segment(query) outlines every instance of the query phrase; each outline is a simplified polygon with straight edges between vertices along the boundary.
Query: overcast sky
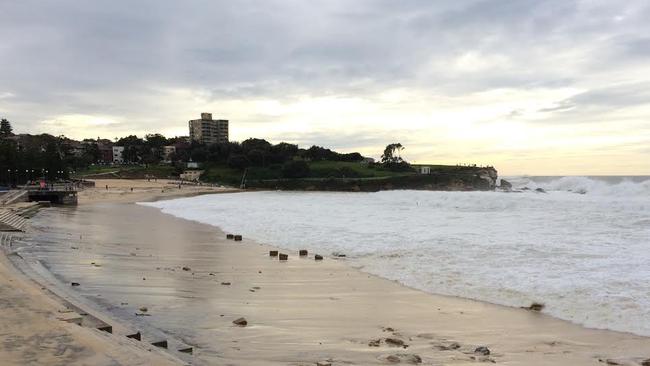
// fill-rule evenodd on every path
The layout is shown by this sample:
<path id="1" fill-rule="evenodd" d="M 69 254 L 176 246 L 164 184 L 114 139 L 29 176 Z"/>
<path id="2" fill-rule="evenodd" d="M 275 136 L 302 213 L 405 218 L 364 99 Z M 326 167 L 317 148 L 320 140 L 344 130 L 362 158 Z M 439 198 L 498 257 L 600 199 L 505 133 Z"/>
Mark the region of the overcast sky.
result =
<path id="1" fill-rule="evenodd" d="M 387 143 L 400 142 L 406 147 L 404 157 L 417 163 L 470 163 L 495 165 L 502 174 L 650 174 L 650 1 L 546 1 L 380 0 L 132 1 L 0 0 L 0 116 L 12 121 L 15 132 L 64 134 L 74 138 L 119 136 L 160 132 L 168 136 L 187 135 L 187 121 L 207 112 L 230 121 L 231 140 L 258 137 L 307 145 L 316 144 L 377 157 Z"/>

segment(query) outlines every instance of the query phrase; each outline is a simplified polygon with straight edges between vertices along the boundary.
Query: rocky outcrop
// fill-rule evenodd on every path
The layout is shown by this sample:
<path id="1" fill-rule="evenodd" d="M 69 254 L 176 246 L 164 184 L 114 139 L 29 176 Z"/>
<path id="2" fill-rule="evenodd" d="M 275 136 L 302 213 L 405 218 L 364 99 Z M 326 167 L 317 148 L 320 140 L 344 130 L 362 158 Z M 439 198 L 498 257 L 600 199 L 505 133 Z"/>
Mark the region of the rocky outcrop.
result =
<path id="1" fill-rule="evenodd" d="M 508 192 L 512 190 L 512 184 L 506 180 L 501 178 L 499 188 L 504 191 L 508 191 Z"/>
<path id="2" fill-rule="evenodd" d="M 496 189 L 496 184 L 498 177 L 498 175 L 496 169 L 495 169 L 491 167 L 487 168 L 479 168 L 479 169 L 476 174 L 477 174 L 480 179 L 484 180 L 486 185 L 492 190 Z"/>
<path id="3" fill-rule="evenodd" d="M 445 169 L 437 170 L 432 170 L 430 174 L 415 174 L 376 178 L 333 178 L 315 179 L 311 178 L 278 180 L 261 180 L 255 181 L 249 180 L 247 184 L 248 188 L 283 190 L 343 191 L 356 192 L 373 192 L 385 190 L 397 190 L 401 189 L 422 190 L 457 191 L 487 191 L 496 189 L 498 176 L 497 171 L 491 167 L 484 168 L 474 167 L 445 167 Z"/>

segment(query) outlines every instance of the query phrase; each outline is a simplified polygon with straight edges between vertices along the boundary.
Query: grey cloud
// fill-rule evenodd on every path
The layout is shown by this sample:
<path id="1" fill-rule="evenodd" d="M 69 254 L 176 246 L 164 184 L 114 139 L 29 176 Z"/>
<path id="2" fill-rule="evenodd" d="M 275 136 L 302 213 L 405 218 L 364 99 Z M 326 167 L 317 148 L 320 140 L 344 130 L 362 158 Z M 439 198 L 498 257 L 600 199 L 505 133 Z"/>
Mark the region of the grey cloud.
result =
<path id="1" fill-rule="evenodd" d="M 539 112 L 561 112 L 570 110 L 574 108 L 575 108 L 575 104 L 574 100 L 570 99 L 568 100 L 564 100 L 560 102 L 556 105 L 552 107 L 539 109 Z"/>
<path id="2" fill-rule="evenodd" d="M 603 110 L 614 110 L 623 108 L 640 106 L 650 104 L 650 82 L 644 82 L 640 83 L 635 83 L 618 85 L 597 89 L 590 90 L 560 102 L 557 107 L 550 108 L 539 110 L 545 112 L 562 111 L 575 108 L 575 113 L 581 113 L 586 112 L 590 109 Z"/>
<path id="3" fill-rule="evenodd" d="M 628 54 L 634 56 L 639 56 L 647 58 L 650 58 L 650 37 L 641 37 L 634 39 L 624 41 L 624 45 Z"/>
<path id="4" fill-rule="evenodd" d="M 105 113 L 127 118 L 139 129 L 150 129 L 148 113 L 156 107 L 153 100 L 164 88 L 182 88 L 203 91 L 215 102 L 225 98 L 264 98 L 281 99 L 293 94 L 369 96 L 394 87 L 414 88 L 424 92 L 454 96 L 500 88 L 522 89 L 579 85 L 593 69 L 603 73 L 646 58 L 648 45 L 647 7 L 640 1 L 589 6 L 577 1 L 465 1 L 385 0 L 279 1 L 132 1 L 92 2 L 77 0 L 47 1 L 24 0 L 2 2 L 0 12 L 4 15 L 0 27 L 0 91 L 12 93 L 16 97 L 0 99 L 0 113 L 33 125 L 45 116 L 66 113 Z M 559 105 L 555 112 L 568 109 L 568 105 L 642 103 L 648 94 L 639 88 L 632 90 L 607 90 L 590 92 Z M 454 69 L 454 61 L 468 51 L 484 56 L 498 55 L 507 61 L 508 66 L 495 65 L 479 72 L 469 73 Z M 581 74 L 563 64 L 577 49 L 586 52 L 580 64 Z M 611 17 L 628 9 L 625 23 L 615 23 Z M 621 47 L 598 41 L 604 36 Z M 429 69 L 431 62 L 439 66 Z"/>

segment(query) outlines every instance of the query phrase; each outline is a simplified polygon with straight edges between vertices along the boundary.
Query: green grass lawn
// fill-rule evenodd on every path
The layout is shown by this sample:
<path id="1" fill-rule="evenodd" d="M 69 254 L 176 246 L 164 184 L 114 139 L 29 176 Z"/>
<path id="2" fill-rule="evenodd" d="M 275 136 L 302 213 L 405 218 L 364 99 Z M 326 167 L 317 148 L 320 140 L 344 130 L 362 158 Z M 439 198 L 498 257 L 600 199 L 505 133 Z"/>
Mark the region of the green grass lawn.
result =
<path id="1" fill-rule="evenodd" d="M 202 181 L 227 185 L 235 186 L 239 186 L 243 174 L 243 170 L 233 169 L 225 165 L 209 164 L 204 165 L 204 173 L 201 177 Z"/>
<path id="2" fill-rule="evenodd" d="M 379 167 L 357 162 L 325 161 L 308 162 L 311 173 L 309 179 L 336 178 L 363 178 L 367 179 L 414 175 L 414 172 L 395 172 Z M 141 179 L 147 177 L 167 178 L 178 173 L 172 165 L 151 165 L 147 166 L 137 165 L 123 166 L 92 166 L 85 170 L 79 171 L 75 174 L 76 179 L 89 176 L 106 175 L 106 178 L 113 177 L 132 179 Z M 224 164 L 207 163 L 202 166 L 204 173 L 201 180 L 207 182 L 236 186 L 240 184 L 244 171 L 239 169 L 233 169 Z M 283 179 L 282 166 L 278 164 L 265 167 L 252 167 L 248 169 L 247 180 L 274 180 Z M 429 165 L 433 171 L 442 172 L 448 172 L 457 171 L 460 167 L 440 165 Z"/>
<path id="3" fill-rule="evenodd" d="M 312 177 L 319 178 L 335 177 L 362 178 L 384 177 L 404 175 L 409 175 L 414 173 L 404 172 L 395 172 L 378 167 L 369 166 L 369 165 L 357 162 L 324 161 L 309 162 L 310 169 L 312 173 Z"/>

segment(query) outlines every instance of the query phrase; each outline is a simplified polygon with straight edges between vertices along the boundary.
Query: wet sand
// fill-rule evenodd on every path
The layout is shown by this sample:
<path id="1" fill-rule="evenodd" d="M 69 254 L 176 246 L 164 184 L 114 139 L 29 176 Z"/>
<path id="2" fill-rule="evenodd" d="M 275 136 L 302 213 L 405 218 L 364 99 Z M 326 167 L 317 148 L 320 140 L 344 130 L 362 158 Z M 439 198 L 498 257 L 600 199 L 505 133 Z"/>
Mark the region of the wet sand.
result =
<path id="1" fill-rule="evenodd" d="M 130 329 L 117 322 L 111 322 L 111 318 L 82 303 L 82 309 L 74 308 L 64 292 L 57 290 L 47 278 L 42 278 L 33 273 L 28 276 L 15 266 L 23 260 L 14 254 L 12 248 L 0 248 L 0 347 L 0 365 L 172 365 L 186 363 L 169 352 L 164 352 L 148 343 L 125 338 Z M 152 181 L 140 180 L 109 180 L 97 180 L 97 188 L 87 189 L 79 193 L 79 204 L 103 202 L 130 202 L 231 191 L 223 188 L 200 186 L 183 186 L 179 188 L 165 180 Z M 96 320 L 106 318 L 113 327 L 113 334 L 101 331 L 84 321 L 84 326 L 77 325 L 81 313 L 90 313 L 84 318 Z M 10 234 L 15 237 L 30 236 L 29 231 L 26 235 Z"/>
<path id="2" fill-rule="evenodd" d="M 318 361 L 335 365 L 370 365 L 422 363 L 428 365 L 468 365 L 483 361 L 511 365 L 596 365 L 603 364 L 639 365 L 650 356 L 650 339 L 629 334 L 589 329 L 538 313 L 458 298 L 432 295 L 363 273 L 346 265 L 344 259 L 325 258 L 323 262 L 314 261 L 312 252 L 307 259 L 291 252 L 287 263 L 269 258 L 268 252 L 274 248 L 249 241 L 236 242 L 225 239 L 225 234 L 214 227 L 167 216 L 152 208 L 128 204 L 81 204 L 73 209 L 48 208 L 33 219 L 33 248 L 25 252 L 26 258 L 42 258 L 63 284 L 78 280 L 82 284 L 73 290 L 80 296 L 99 305 L 119 322 L 129 323 L 146 333 L 165 332 L 169 337 L 195 347 L 194 364 L 253 365 L 315 365 Z M 248 320 L 247 327 L 238 327 L 231 322 L 242 316 Z M 489 347 L 490 355 L 479 355 L 473 351 L 480 346 Z M 144 305 L 149 316 L 136 315 Z"/>
<path id="3" fill-rule="evenodd" d="M 48 296 L 42 287 L 18 271 L 5 255 L 0 255 L 0 365 L 172 365 L 179 364 L 179 360 L 150 346 L 92 328 L 83 327 L 67 321 L 75 316 L 57 297 Z"/>

